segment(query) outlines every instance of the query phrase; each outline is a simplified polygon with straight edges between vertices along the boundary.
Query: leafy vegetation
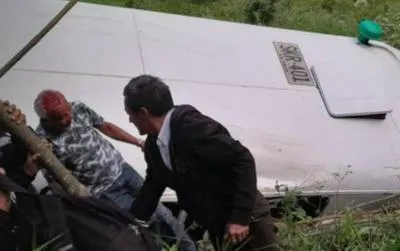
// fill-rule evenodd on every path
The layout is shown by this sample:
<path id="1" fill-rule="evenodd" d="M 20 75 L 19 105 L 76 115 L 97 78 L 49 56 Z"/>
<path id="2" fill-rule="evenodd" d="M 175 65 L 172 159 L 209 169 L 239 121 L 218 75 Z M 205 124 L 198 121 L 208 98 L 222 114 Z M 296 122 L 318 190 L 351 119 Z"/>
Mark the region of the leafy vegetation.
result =
<path id="1" fill-rule="evenodd" d="M 372 213 L 360 212 L 353 210 L 346 210 L 339 214 L 313 221 L 309 218 L 305 217 L 299 222 L 293 221 L 294 216 L 306 215 L 301 209 L 294 210 L 285 210 L 285 214 L 282 221 L 278 223 L 281 245 L 284 250 L 308 250 L 312 251 L 327 250 L 331 251 L 335 250 L 368 251 L 400 251 L 400 235 L 398 234 L 400 230 L 400 212 L 387 210 L 377 213 Z M 289 201 L 288 205 L 294 202 L 292 195 L 288 194 L 285 199 Z"/>
<path id="2" fill-rule="evenodd" d="M 278 236 L 280 241 L 279 245 L 281 250 L 296 251 L 304 251 L 304 250 L 317 251 L 400 251 L 400 210 L 385 210 L 378 212 L 364 212 L 353 210 L 346 210 L 339 214 L 323 217 L 319 219 L 312 219 L 306 215 L 305 211 L 297 206 L 298 191 L 287 192 L 283 200 L 283 204 L 284 214 L 282 219 L 276 223 L 278 227 Z M 199 245 L 199 251 L 215 251 L 209 242 L 206 234 L 204 239 Z M 171 246 L 163 245 L 165 251 L 178 251 L 177 245 Z M 229 244 L 225 244 L 216 251 L 235 251 L 229 248 Z"/>
<path id="3" fill-rule="evenodd" d="M 388 42 L 394 46 L 400 48 L 400 1 L 396 0 L 83 0 L 87 2 L 127 7 L 185 15 L 230 21 L 254 24 L 316 32 L 338 35 L 355 36 L 358 22 L 363 18 L 373 19 L 379 21 L 384 28 L 385 32 L 383 40 Z"/>

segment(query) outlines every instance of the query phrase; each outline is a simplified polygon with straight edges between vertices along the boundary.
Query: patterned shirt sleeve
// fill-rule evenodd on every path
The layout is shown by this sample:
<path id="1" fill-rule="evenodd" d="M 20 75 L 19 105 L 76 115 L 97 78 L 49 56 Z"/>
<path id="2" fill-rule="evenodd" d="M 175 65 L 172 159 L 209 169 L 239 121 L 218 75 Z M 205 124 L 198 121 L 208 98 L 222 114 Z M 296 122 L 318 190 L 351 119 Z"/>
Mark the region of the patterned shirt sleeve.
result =
<path id="1" fill-rule="evenodd" d="M 78 102 L 76 105 L 75 109 L 77 114 L 76 114 L 86 125 L 95 126 L 99 126 L 103 124 L 104 122 L 104 118 L 94 111 L 93 109 L 81 102 Z"/>

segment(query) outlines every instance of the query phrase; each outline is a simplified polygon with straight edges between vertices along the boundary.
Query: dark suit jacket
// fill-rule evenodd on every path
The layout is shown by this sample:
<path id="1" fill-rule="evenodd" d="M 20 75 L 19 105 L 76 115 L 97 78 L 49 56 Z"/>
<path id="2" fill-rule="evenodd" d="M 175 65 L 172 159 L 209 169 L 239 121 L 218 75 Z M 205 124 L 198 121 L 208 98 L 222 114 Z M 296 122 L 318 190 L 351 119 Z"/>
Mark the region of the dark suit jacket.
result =
<path id="1" fill-rule="evenodd" d="M 0 167 L 4 168 L 6 173 L 12 180 L 25 188 L 27 188 L 31 183 L 34 180 L 35 176 L 31 177 L 26 174 L 24 169 L 24 165 L 28 154 L 28 150 L 24 143 L 15 136 L 13 135 L 10 136 L 4 132 L 0 132 L 0 139 L 4 140 L 8 139 L 10 141 L 5 144 L 0 144 Z"/>
<path id="2" fill-rule="evenodd" d="M 139 219 L 146 220 L 152 215 L 162 194 L 166 187 L 173 189 L 177 193 L 179 205 L 199 223 L 208 228 L 233 223 L 247 225 L 251 219 L 269 212 L 268 204 L 256 187 L 256 171 L 254 158 L 248 149 L 232 138 L 226 128 L 216 121 L 202 114 L 191 105 L 177 106 L 172 114 L 170 122 L 171 130 L 170 147 L 171 163 L 173 171 L 169 170 L 164 164 L 157 145 L 157 137 L 149 135 L 145 144 L 145 158 L 148 165 L 146 178 L 143 186 L 131 209 L 131 213 Z"/>

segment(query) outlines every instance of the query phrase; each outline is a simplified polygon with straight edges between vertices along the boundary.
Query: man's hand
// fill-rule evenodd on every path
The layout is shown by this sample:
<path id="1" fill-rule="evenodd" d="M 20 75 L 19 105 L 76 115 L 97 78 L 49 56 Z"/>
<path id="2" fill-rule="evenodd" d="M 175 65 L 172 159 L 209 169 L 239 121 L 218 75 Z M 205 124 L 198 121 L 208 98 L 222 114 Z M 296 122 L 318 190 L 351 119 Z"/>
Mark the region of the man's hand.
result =
<path id="1" fill-rule="evenodd" d="M 40 156 L 41 155 L 37 153 L 35 154 L 28 154 L 27 160 L 26 160 L 24 168 L 25 172 L 27 175 L 32 177 L 35 176 L 39 169 L 38 164 L 39 163 L 37 163 Z"/>
<path id="2" fill-rule="evenodd" d="M 104 134 L 113 139 L 123 142 L 135 145 L 136 146 L 143 150 L 144 145 L 144 141 L 133 136 L 127 132 L 116 125 L 110 122 L 105 122 L 101 125 L 96 127 L 100 132 Z"/>
<path id="3" fill-rule="evenodd" d="M 18 124 L 26 124 L 26 120 L 25 116 L 20 109 L 16 108 L 16 106 L 12 104 L 11 104 L 7 101 L 1 101 L 5 107 L 10 119 Z"/>
<path id="4" fill-rule="evenodd" d="M 0 167 L 0 175 L 6 175 L 6 173 L 4 169 Z"/>
<path id="5" fill-rule="evenodd" d="M 144 150 L 145 141 L 140 139 L 138 139 L 138 146 L 143 152 Z"/>
<path id="6" fill-rule="evenodd" d="M 35 154 L 29 153 L 31 154 L 28 154 L 27 160 L 26 160 L 24 169 L 25 169 L 26 174 L 32 177 L 39 171 L 40 167 L 38 161 L 39 163 L 40 154 L 36 153 Z M 50 151 L 52 151 L 53 145 L 44 139 L 42 139 L 42 143 L 46 145 L 45 146 L 49 148 Z"/>
<path id="7" fill-rule="evenodd" d="M 45 139 L 43 139 L 41 140 L 44 145 L 48 148 L 49 148 L 50 151 L 53 151 L 53 144 L 49 142 Z"/>
<path id="8" fill-rule="evenodd" d="M 249 234 L 249 226 L 245 226 L 236 224 L 227 224 L 227 226 L 225 238 L 226 240 L 227 238 L 228 242 L 231 242 L 235 244 L 239 243 L 246 239 L 246 238 Z"/>

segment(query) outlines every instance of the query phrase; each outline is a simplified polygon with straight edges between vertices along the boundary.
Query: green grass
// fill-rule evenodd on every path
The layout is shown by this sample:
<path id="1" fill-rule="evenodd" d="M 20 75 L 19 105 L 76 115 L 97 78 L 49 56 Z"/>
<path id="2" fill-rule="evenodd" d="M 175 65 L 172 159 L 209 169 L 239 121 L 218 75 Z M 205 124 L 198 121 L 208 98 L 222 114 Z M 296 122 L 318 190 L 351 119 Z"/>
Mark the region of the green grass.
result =
<path id="1" fill-rule="evenodd" d="M 400 251 L 400 211 L 387 210 L 377 213 L 346 210 L 340 214 L 334 215 L 323 220 L 318 220 L 307 217 L 302 209 L 296 207 L 296 197 L 299 193 L 290 192 L 285 195 L 284 217 L 277 223 L 278 229 L 279 246 L 282 250 L 295 251 L 395 251 Z M 215 251 L 209 241 L 205 238 L 199 247 L 199 251 Z M 164 251 L 178 251 L 177 246 L 172 246 L 164 245 Z M 225 245 L 216 251 L 235 251 L 226 247 L 229 245 Z"/>
<path id="2" fill-rule="evenodd" d="M 82 0 L 88 2 L 156 11 L 228 21 L 248 23 L 323 33 L 339 35 L 354 36 L 357 34 L 357 24 L 363 18 L 367 18 L 379 21 L 383 26 L 385 30 L 385 34 L 383 40 L 388 42 L 394 46 L 400 48 L 400 1 L 396 0 Z M 261 8 L 255 8 L 255 11 L 249 11 L 249 8 L 252 3 L 260 3 Z"/>
<path id="3" fill-rule="evenodd" d="M 399 195 L 386 197 L 384 200 L 381 199 L 378 207 L 374 210 L 365 211 L 361 210 L 365 205 L 358 205 L 356 209 L 343 209 L 335 208 L 336 214 L 324 216 L 319 218 L 310 218 L 300 206 L 298 199 L 302 196 L 301 189 L 296 189 L 285 193 L 282 199 L 282 208 L 283 214 L 282 218 L 276 221 L 278 232 L 279 246 L 282 250 L 295 251 L 394 251 L 400 251 L 400 206 Z M 205 235 L 205 237 L 200 246 L 198 251 L 215 251 Z M 351 169 L 342 174 L 333 174 L 337 179 L 337 188 L 339 191 L 340 183 L 351 173 Z M 164 246 L 164 251 L 178 251 L 177 247 Z M 228 248 L 224 246 L 217 249 L 216 251 L 235 251 Z M 333 204 L 336 198 L 332 198 Z"/>
<path id="4" fill-rule="evenodd" d="M 327 251 L 348 251 L 400 251 L 400 211 L 396 211 L 392 210 L 393 204 L 382 205 L 383 209 L 376 213 L 351 210 L 345 210 L 340 213 L 317 220 L 306 217 L 303 210 L 295 207 L 296 203 L 294 193 L 290 192 L 285 196 L 286 204 L 284 208 L 284 216 L 281 222 L 278 222 L 281 245 L 284 250 L 303 250 L 318 251 L 322 250 Z M 294 221 L 295 217 L 300 219 L 300 221 Z"/>

